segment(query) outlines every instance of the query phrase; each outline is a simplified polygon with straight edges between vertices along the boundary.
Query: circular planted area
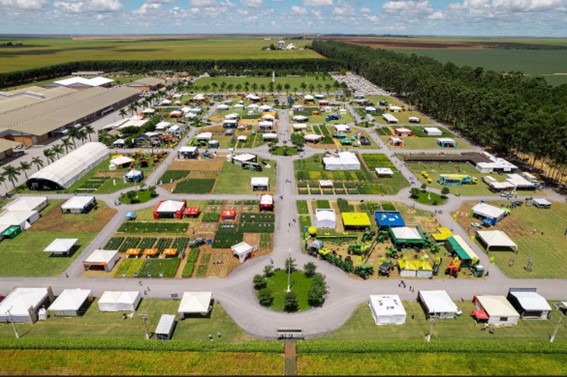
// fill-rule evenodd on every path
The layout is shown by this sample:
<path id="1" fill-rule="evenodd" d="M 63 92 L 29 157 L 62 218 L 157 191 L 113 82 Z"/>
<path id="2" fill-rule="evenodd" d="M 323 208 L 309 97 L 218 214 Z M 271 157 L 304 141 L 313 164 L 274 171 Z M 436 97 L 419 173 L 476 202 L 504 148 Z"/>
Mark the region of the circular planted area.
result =
<path id="1" fill-rule="evenodd" d="M 447 199 L 446 196 L 440 195 L 436 193 L 422 190 L 416 188 L 412 188 L 410 197 L 420 204 L 431 205 L 441 205 L 445 203 Z"/>
<path id="2" fill-rule="evenodd" d="M 290 272 L 287 268 L 273 270 L 271 265 L 265 266 L 264 275 L 254 275 L 253 283 L 260 304 L 275 311 L 284 312 L 292 312 L 303 311 L 323 304 L 326 292 L 326 284 L 324 275 L 315 273 L 316 267 L 313 263 L 307 263 L 304 267 L 304 271 L 294 269 L 292 260 L 292 267 Z"/>
<path id="3" fill-rule="evenodd" d="M 120 203 L 125 204 L 138 204 L 147 202 L 159 195 L 155 192 L 155 187 L 151 187 L 147 189 L 138 190 L 134 191 L 129 191 L 121 195 L 119 199 Z"/>

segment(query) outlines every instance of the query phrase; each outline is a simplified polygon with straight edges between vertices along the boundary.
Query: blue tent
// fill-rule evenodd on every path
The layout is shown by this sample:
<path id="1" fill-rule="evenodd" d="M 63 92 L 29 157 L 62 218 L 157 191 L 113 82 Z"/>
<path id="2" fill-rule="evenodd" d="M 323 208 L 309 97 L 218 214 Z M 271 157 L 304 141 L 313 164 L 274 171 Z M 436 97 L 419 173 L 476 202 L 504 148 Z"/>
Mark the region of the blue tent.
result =
<path id="1" fill-rule="evenodd" d="M 139 182 L 143 180 L 144 176 L 144 175 L 143 171 L 135 170 L 136 169 L 131 169 L 129 172 L 124 175 L 124 179 L 130 182 Z"/>
<path id="2" fill-rule="evenodd" d="M 134 211 L 130 211 L 126 214 L 126 218 L 129 220 L 134 220 L 136 217 L 136 215 Z"/>
<path id="3" fill-rule="evenodd" d="M 375 211 L 375 217 L 377 225 L 381 229 L 392 227 L 402 227 L 406 225 L 404 220 L 400 212 L 396 211 Z"/>

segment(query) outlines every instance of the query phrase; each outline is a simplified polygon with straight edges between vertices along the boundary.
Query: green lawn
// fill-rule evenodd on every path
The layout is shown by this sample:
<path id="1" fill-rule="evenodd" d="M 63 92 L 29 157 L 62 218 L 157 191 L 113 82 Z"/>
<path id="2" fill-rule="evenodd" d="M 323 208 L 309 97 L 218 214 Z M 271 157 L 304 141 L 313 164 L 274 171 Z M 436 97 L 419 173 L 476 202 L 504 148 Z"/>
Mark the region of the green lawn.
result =
<path id="1" fill-rule="evenodd" d="M 438 320 L 434 322 L 432 342 L 470 341 L 489 342 L 529 341 L 538 342 L 547 342 L 557 323 L 559 314 L 554 312 L 550 320 L 542 321 L 521 320 L 516 326 L 505 328 L 497 328 L 492 335 L 487 331 L 481 331 L 481 324 L 475 325 L 473 319 L 467 315 L 473 310 L 472 297 L 474 293 L 464 298 L 466 302 L 454 301 L 461 310 L 463 314 L 452 319 Z M 415 301 L 404 301 L 403 304 L 407 314 L 406 324 L 396 325 L 376 326 L 369 307 L 367 303 L 361 304 L 343 326 L 333 332 L 318 339 L 322 341 L 355 341 L 388 340 L 394 341 L 403 340 L 424 340 L 430 328 L 430 323 L 426 318 L 420 305 Z M 561 328 L 557 334 L 555 342 L 567 342 L 567 329 Z"/>
<path id="2" fill-rule="evenodd" d="M 132 39 L 109 38 L 78 39 L 60 38 L 13 40 L 13 42 L 23 42 L 25 46 L 17 48 L 0 50 L 0 71 L 5 72 L 40 67 L 73 61 L 92 60 L 139 60 L 172 59 L 198 60 L 225 59 L 288 59 L 321 58 L 312 50 L 266 51 L 261 48 L 277 41 L 265 41 L 260 37 L 255 38 L 245 37 L 233 37 L 179 38 L 165 37 L 161 38 Z M 294 43 L 299 47 L 309 44 L 310 40 L 295 40 Z"/>
<path id="3" fill-rule="evenodd" d="M 567 222 L 567 203 L 553 203 L 550 209 L 539 209 L 532 207 L 521 206 L 512 210 L 511 218 L 504 221 L 514 220 L 519 224 L 515 229 L 523 234 L 510 236 L 518 246 L 519 250 L 517 254 L 510 252 L 489 252 L 490 256 L 495 258 L 496 265 L 508 276 L 512 278 L 567 278 L 567 265 L 564 261 L 567 248 L 567 238 L 564 234 Z M 530 273 L 524 269 L 531 257 L 534 267 Z M 510 257 L 514 259 L 513 267 L 509 266 Z"/>
<path id="4" fill-rule="evenodd" d="M 14 239 L 1 241 L 0 246 L 2 258 L 2 263 L 0 263 L 0 276 L 5 277 L 26 276 L 54 276 L 62 273 L 78 256 L 98 233 L 64 232 L 45 232 L 33 231 L 33 225 L 29 230 L 19 235 Z M 79 249 L 71 257 L 53 257 L 48 253 L 42 252 L 56 238 L 78 238 Z"/>
<path id="5" fill-rule="evenodd" d="M 285 93 L 285 84 L 289 85 L 291 92 L 294 88 L 298 89 L 295 91 L 302 91 L 301 86 L 304 82 L 307 86 L 306 92 L 309 92 L 309 86 L 314 84 L 316 92 L 319 84 L 321 87 L 321 91 L 325 93 L 325 85 L 327 84 L 334 85 L 334 81 L 328 74 L 311 75 L 299 77 L 283 77 L 279 76 L 277 71 L 274 85 L 282 84 L 282 93 Z M 272 79 L 269 77 L 221 77 L 211 77 L 201 78 L 195 81 L 193 85 L 202 87 L 206 85 L 211 86 L 214 82 L 219 85 L 223 82 L 228 85 L 231 84 L 234 86 L 240 84 L 243 90 L 245 86 L 245 82 L 249 84 L 249 91 L 255 83 L 257 86 L 256 91 L 259 91 L 259 87 L 263 84 L 267 89 Z M 307 57 L 315 57 L 313 56 L 304 56 Z"/>
<path id="6" fill-rule="evenodd" d="M 179 300 L 144 299 L 141 302 L 133 318 L 122 319 L 122 313 L 109 312 L 105 313 L 99 311 L 97 303 L 98 299 L 89 307 L 84 316 L 78 317 L 58 317 L 50 316 L 47 321 L 41 321 L 34 324 L 17 324 L 18 331 L 26 337 L 67 337 L 92 338 L 93 334 L 100 338 L 144 339 L 144 327 L 139 315 L 143 313 L 148 315 L 148 327 L 150 331 L 154 331 L 162 314 L 176 314 L 179 304 Z M 208 341 L 208 334 L 216 334 L 219 330 L 223 336 L 215 341 L 232 343 L 247 341 L 252 339 L 229 317 L 220 304 L 215 303 L 211 313 L 210 318 L 199 316 L 178 321 L 173 337 L 174 340 L 197 341 Z M 1 324 L 0 329 L 0 337 L 13 337 L 13 330 L 9 324 Z"/>
<path id="7" fill-rule="evenodd" d="M 269 278 L 267 279 L 268 283 L 267 286 L 273 294 L 274 300 L 270 309 L 277 311 L 284 311 L 284 298 L 287 291 L 288 277 L 287 271 L 284 269 L 277 271 Z M 299 311 L 309 310 L 312 307 L 308 304 L 307 297 L 307 293 L 311 286 L 311 279 L 305 276 L 304 271 L 292 271 L 290 282 L 291 290 L 297 294 L 299 307 Z"/>
<path id="8" fill-rule="evenodd" d="M 226 162 L 222 168 L 217 178 L 216 183 L 212 191 L 213 194 L 252 194 L 251 181 L 251 177 L 269 177 L 270 191 L 275 190 L 276 180 L 276 174 L 273 161 L 265 160 L 270 164 L 270 169 L 263 165 L 262 164 L 263 169 L 261 172 L 246 170 L 243 169 L 238 165 Z"/>
<path id="9" fill-rule="evenodd" d="M 453 150 L 472 149 L 472 145 L 460 138 L 454 135 L 450 136 L 422 136 L 423 134 L 422 127 L 417 127 L 399 126 L 402 127 L 412 129 L 417 136 L 403 138 L 404 144 L 403 149 L 427 150 L 427 149 L 443 151 L 444 150 Z M 450 147 L 442 148 L 437 143 L 437 137 L 451 137 L 458 143 L 456 147 Z M 380 133 L 380 139 L 387 144 L 389 143 L 389 137 L 384 135 L 383 133 Z M 389 146 L 392 148 L 401 148 L 399 147 Z"/>
<path id="10" fill-rule="evenodd" d="M 176 181 L 184 178 L 189 174 L 189 170 L 167 170 L 162 176 L 159 181 L 163 182 L 163 184 L 171 183 L 169 182 L 171 181 Z"/>
<path id="11" fill-rule="evenodd" d="M 215 179 L 187 179 L 177 183 L 173 192 L 176 193 L 182 193 L 201 194 L 210 193 L 215 183 Z"/>
<path id="12" fill-rule="evenodd" d="M 119 199 L 119 201 L 123 204 L 137 204 L 144 203 L 152 199 L 150 190 L 139 190 L 135 192 L 137 193 L 137 194 L 133 201 L 135 203 L 132 203 L 132 200 L 125 194 L 121 195 Z"/>
<path id="13" fill-rule="evenodd" d="M 419 194 L 418 198 L 413 199 L 419 203 L 429 205 L 443 205 L 446 201 L 447 199 L 441 197 L 441 195 L 427 191 L 428 192 L 424 192 L 420 191 Z"/>

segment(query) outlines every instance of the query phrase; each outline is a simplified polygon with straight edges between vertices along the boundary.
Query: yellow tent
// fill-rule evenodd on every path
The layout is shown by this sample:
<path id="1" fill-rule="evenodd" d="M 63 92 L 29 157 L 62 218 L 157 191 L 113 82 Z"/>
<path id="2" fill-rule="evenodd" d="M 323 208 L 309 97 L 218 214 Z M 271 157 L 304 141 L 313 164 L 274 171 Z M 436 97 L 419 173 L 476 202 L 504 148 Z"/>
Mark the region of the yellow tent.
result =
<path id="1" fill-rule="evenodd" d="M 342 214 L 343 225 L 346 227 L 357 227 L 355 228 L 364 227 L 368 227 L 371 225 L 369 217 L 366 212 L 360 213 L 346 212 Z"/>

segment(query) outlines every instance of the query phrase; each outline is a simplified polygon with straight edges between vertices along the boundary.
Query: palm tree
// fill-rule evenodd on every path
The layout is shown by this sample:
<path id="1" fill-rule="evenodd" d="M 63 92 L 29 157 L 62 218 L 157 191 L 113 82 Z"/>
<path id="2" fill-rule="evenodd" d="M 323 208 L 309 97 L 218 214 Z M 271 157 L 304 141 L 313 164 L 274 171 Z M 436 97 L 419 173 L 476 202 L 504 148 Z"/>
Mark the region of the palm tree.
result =
<path id="1" fill-rule="evenodd" d="M 317 86 L 318 93 L 322 93 L 321 92 L 323 85 L 320 83 L 318 83 Z"/>
<path id="2" fill-rule="evenodd" d="M 242 86 L 239 82 L 238 84 L 236 84 L 235 88 L 237 92 L 240 92 L 242 88 Z"/>
<path id="3" fill-rule="evenodd" d="M 33 165 L 39 170 L 40 168 L 44 166 L 44 162 L 43 161 L 40 157 L 37 156 L 32 158 L 31 163 Z"/>
<path id="4" fill-rule="evenodd" d="M 307 84 L 304 82 L 303 81 L 300 85 L 301 89 L 302 89 L 302 93 L 305 93 L 305 89 L 307 88 Z"/>
<path id="5" fill-rule="evenodd" d="M 4 175 L 2 174 L 0 174 L 0 183 L 4 183 L 6 190 L 8 190 L 8 188 L 6 184 L 6 179 Z"/>
<path id="6" fill-rule="evenodd" d="M 261 92 L 264 93 L 265 93 L 266 89 L 266 85 L 264 84 L 260 84 L 260 86 L 259 87 Z"/>
<path id="7" fill-rule="evenodd" d="M 96 133 L 92 125 L 87 125 L 84 129 L 84 130 L 87 134 L 90 142 L 91 140 L 92 142 L 91 135 L 92 134 Z"/>
<path id="8" fill-rule="evenodd" d="M 247 80 L 244 84 L 244 88 L 245 92 L 248 92 L 250 85 L 250 84 Z"/>
<path id="9" fill-rule="evenodd" d="M 228 84 L 226 87 L 226 88 L 229 93 L 232 92 L 233 88 L 234 90 L 234 85 L 232 84 Z"/>
<path id="10" fill-rule="evenodd" d="M 315 85 L 311 83 L 310 85 L 309 83 L 309 89 L 311 94 L 312 94 L 315 88 Z"/>
<path id="11" fill-rule="evenodd" d="M 73 145 L 76 149 L 76 141 L 79 137 L 79 130 L 73 127 L 69 129 L 67 134 L 69 138 L 73 141 Z"/>
<path id="12" fill-rule="evenodd" d="M 55 158 L 55 154 L 53 150 L 48 148 L 46 148 L 43 150 L 43 154 L 46 158 L 46 161 L 48 164 L 52 162 L 53 162 L 54 158 Z"/>
<path id="13" fill-rule="evenodd" d="M 78 133 L 78 137 L 81 141 L 85 141 L 88 137 L 88 133 L 87 133 L 86 129 L 80 129 Z"/>
<path id="14" fill-rule="evenodd" d="M 60 141 L 62 141 L 62 144 L 65 149 L 66 155 L 68 152 L 68 148 L 71 147 L 72 143 L 68 136 L 67 138 L 64 138 Z"/>
<path id="15" fill-rule="evenodd" d="M 281 83 L 277 83 L 276 85 L 276 89 L 278 93 L 279 94 L 280 94 L 283 88 L 282 84 Z"/>
<path id="16" fill-rule="evenodd" d="M 135 113 L 137 109 L 137 104 L 138 103 L 134 102 L 132 103 L 128 106 L 128 110 L 133 113 L 132 114 L 132 115 L 135 114 Z"/>
<path id="17" fill-rule="evenodd" d="M 215 82 L 214 82 L 210 85 L 212 86 L 213 94 L 216 94 L 218 88 L 218 84 Z"/>
<path id="18" fill-rule="evenodd" d="M 55 155 L 56 155 L 58 159 L 60 154 L 64 154 L 64 148 L 63 144 L 56 144 L 58 145 L 53 145 L 53 147 L 51 149 Z"/>
<path id="19" fill-rule="evenodd" d="M 256 92 L 258 88 L 258 84 L 255 82 L 253 83 L 252 83 L 251 87 L 254 92 Z"/>
<path id="20" fill-rule="evenodd" d="M 291 87 L 289 83 L 285 83 L 284 88 L 287 92 L 288 92 Z M 277 84 L 280 85 L 282 84 Z"/>
<path id="21" fill-rule="evenodd" d="M 331 88 L 331 84 L 330 83 L 326 83 L 325 85 L 325 89 L 328 96 L 329 94 L 329 92 Z"/>
<path id="22" fill-rule="evenodd" d="M 120 109 L 119 114 L 123 119 L 127 114 L 127 112 L 125 108 L 121 108 L 123 109 Z"/>
<path id="23" fill-rule="evenodd" d="M 25 161 L 21 161 L 19 166 L 19 170 L 24 173 L 26 180 L 28 179 L 27 172 L 27 171 L 31 169 L 31 165 L 29 162 Z"/>
<path id="24" fill-rule="evenodd" d="M 14 190 L 17 178 L 21 173 L 20 173 L 19 169 L 16 168 L 10 165 L 8 165 L 3 168 L 3 172 L 2 175 L 8 179 L 12 183 Z"/>

